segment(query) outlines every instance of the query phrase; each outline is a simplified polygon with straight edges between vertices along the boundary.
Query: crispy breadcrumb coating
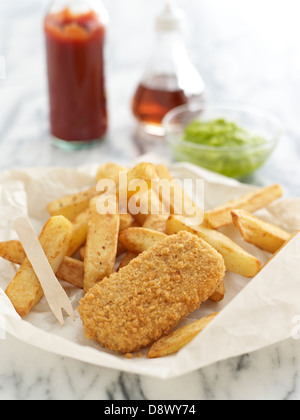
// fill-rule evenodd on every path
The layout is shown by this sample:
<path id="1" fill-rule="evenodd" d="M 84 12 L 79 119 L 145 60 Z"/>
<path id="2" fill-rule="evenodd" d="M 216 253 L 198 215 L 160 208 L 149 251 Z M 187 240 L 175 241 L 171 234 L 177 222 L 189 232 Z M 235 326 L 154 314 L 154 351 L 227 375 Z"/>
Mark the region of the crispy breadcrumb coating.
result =
<path id="1" fill-rule="evenodd" d="M 110 350 L 126 354 L 138 351 L 147 347 L 162 336 L 169 333 L 183 319 L 198 308 L 201 303 L 208 300 L 224 277 L 226 271 L 223 257 L 213 248 L 195 235 L 186 232 L 182 232 L 167 238 L 133 260 L 130 264 L 92 288 L 86 296 L 80 301 L 79 311 L 85 330 L 85 334 L 88 339 L 97 341 Z"/>

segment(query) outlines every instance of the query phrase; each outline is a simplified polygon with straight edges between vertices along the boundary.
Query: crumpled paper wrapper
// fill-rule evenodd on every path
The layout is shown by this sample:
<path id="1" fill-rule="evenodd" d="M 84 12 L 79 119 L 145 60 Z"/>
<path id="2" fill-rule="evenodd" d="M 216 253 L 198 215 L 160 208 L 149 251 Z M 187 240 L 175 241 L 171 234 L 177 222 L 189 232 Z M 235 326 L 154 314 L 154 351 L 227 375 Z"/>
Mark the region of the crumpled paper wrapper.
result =
<path id="1" fill-rule="evenodd" d="M 221 312 L 219 316 L 195 339 L 177 354 L 159 359 L 147 360 L 146 351 L 142 351 L 142 357 L 129 359 L 104 349 L 99 344 L 86 340 L 77 308 L 83 292 L 69 285 L 64 285 L 76 313 L 76 321 L 66 318 L 66 327 L 61 327 L 52 314 L 44 297 L 25 319 L 20 319 L 4 292 L 19 267 L 3 260 L 0 261 L 0 326 L 5 325 L 7 332 L 27 343 L 50 352 L 100 366 L 142 375 L 166 379 L 182 375 L 222 360 L 258 350 L 286 339 L 292 337 L 295 317 L 300 315 L 300 238 L 298 234 L 283 251 L 267 265 L 256 278 L 250 280 L 228 272 L 225 279 L 226 296 L 223 302 L 217 304 L 208 302 L 182 322 L 180 326 L 214 312 Z M 22 215 L 28 215 L 38 235 L 49 216 L 46 209 L 49 202 L 62 196 L 74 193 L 93 185 L 94 178 L 98 165 L 74 169 L 50 168 L 9 171 L 0 176 L 0 241 L 17 239 L 12 227 L 14 219 Z M 205 178 L 205 208 L 209 209 L 248 192 L 254 188 L 209 172 L 189 164 L 177 164 L 169 166 L 173 175 L 177 179 Z M 300 229 L 300 199 L 283 199 L 258 212 L 258 216 L 293 233 Z M 222 231 L 245 249 L 265 263 L 270 259 L 270 255 L 244 242 L 237 230 L 232 225 Z"/>

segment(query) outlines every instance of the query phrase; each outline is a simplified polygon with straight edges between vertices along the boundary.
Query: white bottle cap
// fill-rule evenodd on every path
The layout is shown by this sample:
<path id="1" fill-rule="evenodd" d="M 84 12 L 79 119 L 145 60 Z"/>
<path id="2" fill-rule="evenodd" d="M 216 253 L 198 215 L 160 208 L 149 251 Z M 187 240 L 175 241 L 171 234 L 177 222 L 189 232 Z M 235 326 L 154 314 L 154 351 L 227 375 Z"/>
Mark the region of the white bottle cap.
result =
<path id="1" fill-rule="evenodd" d="M 183 29 L 183 25 L 185 20 L 185 13 L 180 9 L 174 5 L 173 1 L 169 0 L 161 14 L 157 17 L 156 26 L 157 30 L 166 31 L 177 31 Z"/>

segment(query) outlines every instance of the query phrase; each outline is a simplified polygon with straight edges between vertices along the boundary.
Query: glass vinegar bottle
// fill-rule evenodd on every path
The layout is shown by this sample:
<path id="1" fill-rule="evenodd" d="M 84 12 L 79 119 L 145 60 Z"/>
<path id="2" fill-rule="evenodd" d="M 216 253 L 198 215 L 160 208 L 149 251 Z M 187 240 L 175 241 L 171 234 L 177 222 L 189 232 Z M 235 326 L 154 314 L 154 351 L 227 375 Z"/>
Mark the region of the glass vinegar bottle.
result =
<path id="1" fill-rule="evenodd" d="M 132 102 L 132 109 L 135 116 L 142 125 L 146 133 L 159 136 L 164 136 L 162 124 L 162 120 L 168 112 L 178 106 L 190 103 L 203 103 L 205 86 L 202 77 L 192 63 L 186 48 L 183 37 L 182 30 L 185 18 L 185 14 L 170 1 L 168 1 L 163 11 L 158 17 L 156 23 L 157 38 L 154 52 L 151 57 L 145 73 L 138 87 Z"/>

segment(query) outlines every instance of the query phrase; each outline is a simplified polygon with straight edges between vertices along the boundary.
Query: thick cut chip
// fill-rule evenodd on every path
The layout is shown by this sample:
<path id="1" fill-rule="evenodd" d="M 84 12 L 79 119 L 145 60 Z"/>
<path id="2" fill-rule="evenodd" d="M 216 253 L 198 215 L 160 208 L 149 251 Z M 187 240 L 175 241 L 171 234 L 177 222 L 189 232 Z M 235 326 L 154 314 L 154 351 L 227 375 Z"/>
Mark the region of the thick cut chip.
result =
<path id="1" fill-rule="evenodd" d="M 26 254 L 20 241 L 9 241 L 7 242 L 1 242 L 0 245 L 0 257 L 15 264 L 17 264 L 22 265 L 24 262 L 26 258 Z"/>
<path id="2" fill-rule="evenodd" d="M 153 180 L 158 179 L 158 176 L 154 165 L 150 163 L 140 163 L 133 168 L 128 171 L 127 177 L 128 189 L 127 194 L 128 192 L 128 197 L 130 197 L 136 193 L 136 190 L 132 191 L 131 189 L 135 184 L 135 183 L 139 181 L 143 181 L 145 184 L 145 190 L 142 192 L 145 192 L 151 189 Z"/>
<path id="3" fill-rule="evenodd" d="M 106 277 L 113 273 L 117 254 L 118 239 L 119 231 L 120 219 L 118 214 L 114 215 L 108 214 L 99 214 L 97 210 L 97 198 L 90 201 L 90 214 L 88 226 L 87 242 L 85 248 L 84 271 L 84 290 L 86 294 L 96 283 L 101 281 Z"/>
<path id="4" fill-rule="evenodd" d="M 68 220 L 73 221 L 79 214 L 88 209 L 90 201 L 93 197 L 97 196 L 101 193 L 97 192 L 96 187 L 93 187 L 89 189 L 69 196 L 63 197 L 53 202 L 48 205 L 48 210 L 51 216 L 61 215 L 67 218 Z"/>
<path id="5" fill-rule="evenodd" d="M 72 257 L 81 247 L 86 241 L 87 235 L 87 230 L 89 215 L 89 209 L 87 209 L 76 217 L 73 223 L 73 234 L 70 243 L 68 251 L 67 256 Z"/>
<path id="6" fill-rule="evenodd" d="M 30 311 L 40 300 L 43 296 L 43 289 L 27 257 L 14 278 L 7 288 L 6 293 L 20 316 L 23 317 L 27 315 Z M 46 224 L 41 234 L 39 239 L 48 260 L 55 274 L 60 267 L 66 255 L 69 245 L 73 230 L 73 226 L 67 219 L 62 216 L 54 216 Z"/>
<path id="7" fill-rule="evenodd" d="M 270 204 L 277 199 L 281 198 L 283 194 L 282 186 L 278 185 L 273 186 L 259 189 L 253 192 L 243 196 L 241 198 L 234 200 L 228 202 L 219 207 L 205 213 L 205 223 L 214 229 L 218 229 L 225 226 L 232 224 L 232 219 L 231 212 L 235 210 L 240 209 L 245 210 L 252 213 Z"/>
<path id="8" fill-rule="evenodd" d="M 63 262 L 58 270 L 56 274 L 58 279 L 59 279 L 68 283 L 80 289 L 83 289 L 84 273 L 84 266 L 83 262 L 69 257 L 65 257 Z"/>
<path id="9" fill-rule="evenodd" d="M 78 215 L 84 211 L 89 208 L 90 200 L 97 196 L 101 195 L 101 191 L 97 191 L 97 187 L 94 186 L 86 190 L 61 198 L 54 201 L 48 205 L 48 210 L 51 216 L 60 215 L 65 216 L 68 220 L 73 221 Z M 118 165 L 112 164 L 105 164 L 99 168 L 96 178 L 97 182 L 101 179 L 108 179 L 114 181 L 117 185 L 118 181 L 119 175 L 122 171 L 126 171 L 126 169 Z"/>
<path id="10" fill-rule="evenodd" d="M 129 213 L 132 214 L 136 221 L 141 225 L 145 223 L 149 215 L 154 214 L 156 215 L 161 214 L 166 214 L 168 213 L 159 196 L 159 192 L 154 189 L 155 182 L 159 179 L 154 165 L 149 163 L 141 163 L 128 171 L 127 177 L 126 194 L 128 209 Z M 123 193 L 120 186 L 119 194 Z"/>
<path id="11" fill-rule="evenodd" d="M 169 215 L 164 215 L 158 214 L 160 215 L 150 215 L 147 219 L 145 223 L 143 225 L 144 228 L 156 231 L 162 233 L 166 234 L 166 224 L 169 217 Z"/>
<path id="12" fill-rule="evenodd" d="M 189 218 L 195 218 L 199 219 L 198 224 L 202 223 L 204 216 L 204 210 L 199 208 L 174 179 L 168 169 L 163 165 L 156 165 L 156 171 L 159 177 L 160 181 L 166 181 L 169 183 L 170 193 L 168 196 L 165 196 L 164 191 L 160 191 L 160 197 L 161 201 L 165 204 L 165 208 L 169 209 L 171 214 L 175 214 L 183 216 Z"/>
<path id="13" fill-rule="evenodd" d="M 148 229 L 142 228 L 129 228 L 121 232 L 119 236 L 119 240 L 124 247 L 129 251 L 137 254 L 143 252 L 151 247 L 161 240 L 165 239 L 166 235 L 160 232 Z"/>
<path id="14" fill-rule="evenodd" d="M 224 282 L 221 282 L 218 286 L 216 290 L 212 296 L 210 296 L 210 300 L 217 303 L 222 301 L 224 299 L 226 292 L 226 290 Z"/>
<path id="15" fill-rule="evenodd" d="M 245 241 L 254 245 L 270 253 L 274 253 L 278 251 L 287 241 L 291 239 L 292 235 L 280 228 L 271 224 L 265 222 L 261 220 L 247 212 L 242 210 L 234 210 L 232 214 L 233 221 L 235 225 L 239 230 Z"/>
<path id="16" fill-rule="evenodd" d="M 186 346 L 214 320 L 219 313 L 215 313 L 192 323 L 173 332 L 167 336 L 162 338 L 152 345 L 151 349 L 148 353 L 148 358 L 155 358 L 162 357 L 176 353 Z"/>
<path id="17" fill-rule="evenodd" d="M 79 288 L 83 289 L 84 267 L 83 262 L 77 260 L 66 256 L 63 261 L 56 274 L 59 279 L 64 281 Z M 26 255 L 22 245 L 19 241 L 0 242 L 0 257 L 1 257 L 10 262 L 15 264 L 22 265 L 26 259 Z"/>
<path id="18" fill-rule="evenodd" d="M 117 186 L 119 182 L 119 176 L 121 172 L 127 172 L 126 168 L 114 163 L 108 163 L 99 167 L 98 172 L 97 170 L 96 180 L 97 182 L 103 179 L 109 179 L 114 181 L 116 185 Z"/>

